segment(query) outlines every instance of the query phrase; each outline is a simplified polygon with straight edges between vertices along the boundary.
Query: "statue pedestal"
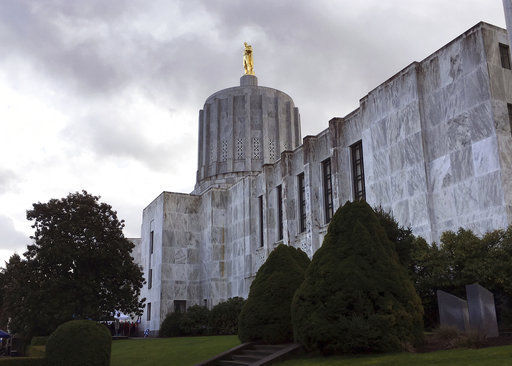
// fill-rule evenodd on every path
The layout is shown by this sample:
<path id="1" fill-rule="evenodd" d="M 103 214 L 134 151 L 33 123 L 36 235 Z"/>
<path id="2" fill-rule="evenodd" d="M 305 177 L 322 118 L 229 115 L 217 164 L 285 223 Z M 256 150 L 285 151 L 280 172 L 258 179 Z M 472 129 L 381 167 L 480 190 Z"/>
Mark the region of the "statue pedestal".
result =
<path id="1" fill-rule="evenodd" d="M 257 77 L 254 75 L 243 75 L 240 79 L 240 86 L 258 86 L 258 84 Z"/>

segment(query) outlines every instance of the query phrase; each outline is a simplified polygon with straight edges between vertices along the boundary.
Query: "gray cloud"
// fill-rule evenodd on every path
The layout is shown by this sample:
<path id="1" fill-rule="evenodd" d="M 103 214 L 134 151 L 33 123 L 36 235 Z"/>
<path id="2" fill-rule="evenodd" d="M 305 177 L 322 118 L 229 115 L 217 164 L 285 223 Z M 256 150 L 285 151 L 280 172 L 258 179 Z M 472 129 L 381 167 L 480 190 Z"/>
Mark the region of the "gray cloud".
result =
<path id="1" fill-rule="evenodd" d="M 30 239 L 22 233 L 16 230 L 11 219 L 8 217 L 0 214 L 0 249 L 9 249 L 13 250 L 17 249 L 21 249 L 28 244 Z"/>
<path id="2" fill-rule="evenodd" d="M 194 136 L 185 136 L 177 143 L 155 145 L 137 134 L 137 126 L 120 123 L 122 110 L 105 110 L 104 103 L 112 104 L 129 90 L 135 90 L 145 101 L 165 110 L 185 110 L 195 113 L 202 105 L 207 96 L 219 89 L 236 85 L 242 73 L 241 62 L 242 42 L 246 40 L 253 44 L 255 51 L 255 68 L 261 85 L 279 88 L 290 94 L 301 111 L 304 134 L 317 133 L 327 127 L 327 121 L 334 116 L 343 116 L 358 106 L 359 98 L 413 61 L 423 58 L 497 9 L 501 18 L 501 2 L 478 1 L 450 2 L 435 0 L 411 2 L 397 0 L 384 2 L 375 0 L 351 4 L 347 2 L 282 0 L 238 1 L 213 0 L 153 1 L 98 0 L 78 1 L 56 0 L 5 0 L 0 3 L 0 52 L 4 60 L 13 59 L 29 64 L 34 72 L 47 78 L 63 96 L 71 92 L 81 105 L 89 107 L 88 117 L 70 113 L 71 124 L 63 131 L 80 149 L 87 147 L 99 155 L 130 157 L 145 163 L 154 170 L 171 167 L 173 156 L 180 160 L 183 156 L 175 151 L 191 153 L 191 145 L 196 143 Z"/>
<path id="3" fill-rule="evenodd" d="M 182 161 L 191 154 L 195 154 L 195 145 L 191 147 L 188 142 L 191 136 L 186 136 L 171 142 L 157 143 L 146 137 L 137 129 L 141 126 L 125 120 L 117 118 L 115 122 L 112 121 L 111 115 L 99 113 L 92 113 L 75 123 L 70 124 L 61 134 L 63 139 L 70 139 L 74 142 L 73 149 L 78 150 L 84 149 L 92 151 L 96 154 L 98 159 L 117 158 L 129 158 L 143 163 L 152 169 L 162 171 L 173 170 L 178 162 Z"/>
<path id="4" fill-rule="evenodd" d="M 13 171 L 4 169 L 3 170 L 0 166 L 0 194 L 7 192 L 12 185 L 17 179 L 16 175 Z"/>

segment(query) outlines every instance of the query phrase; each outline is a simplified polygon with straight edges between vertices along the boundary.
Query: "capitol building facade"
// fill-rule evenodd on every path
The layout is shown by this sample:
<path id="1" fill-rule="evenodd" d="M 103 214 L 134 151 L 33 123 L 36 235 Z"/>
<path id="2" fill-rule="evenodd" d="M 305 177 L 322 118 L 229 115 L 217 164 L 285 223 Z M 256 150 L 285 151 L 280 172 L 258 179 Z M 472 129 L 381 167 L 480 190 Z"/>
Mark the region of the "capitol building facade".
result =
<path id="1" fill-rule="evenodd" d="M 248 73 L 241 78 L 239 86 L 218 91 L 209 97 L 199 112 L 198 165 L 195 189 L 191 194 L 163 192 L 144 209 L 140 239 L 135 239 L 134 258 L 143 267 L 146 283 L 141 294 L 147 300 L 141 328 L 156 334 L 166 314 L 173 311 L 182 311 L 194 304 L 212 306 L 233 296 L 247 297 L 254 276 L 271 251 L 280 243 L 300 248 L 311 257 L 320 246 L 334 212 L 347 201 L 360 199 L 391 212 L 398 221 L 429 242 L 438 241 L 442 232 L 463 227 L 480 234 L 512 224 L 512 76 L 508 35 L 506 30 L 484 23 L 479 23 L 422 61 L 412 63 L 363 97 L 358 108 L 344 117 L 331 119 L 326 129 L 314 136 L 302 137 L 299 111 L 290 96 L 278 90 L 258 85 L 257 77 Z"/>

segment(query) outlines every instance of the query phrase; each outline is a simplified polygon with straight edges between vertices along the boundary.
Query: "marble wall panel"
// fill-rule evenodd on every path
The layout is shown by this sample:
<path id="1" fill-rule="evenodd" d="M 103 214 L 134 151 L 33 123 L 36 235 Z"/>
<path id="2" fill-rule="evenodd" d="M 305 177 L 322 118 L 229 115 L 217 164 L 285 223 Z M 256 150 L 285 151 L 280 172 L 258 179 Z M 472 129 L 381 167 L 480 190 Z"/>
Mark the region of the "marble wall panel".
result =
<path id="1" fill-rule="evenodd" d="M 499 169 L 499 160 L 497 152 L 497 144 L 496 137 L 492 136 L 476 142 L 472 144 L 473 162 L 475 176 L 481 176 L 497 170 Z"/>
<path id="2" fill-rule="evenodd" d="M 468 179 L 474 175 L 472 147 L 468 146 L 459 150 L 453 151 L 450 155 L 450 163 L 453 180 L 455 182 L 459 182 Z"/>
<path id="3" fill-rule="evenodd" d="M 492 118 L 491 103 L 489 102 L 484 102 L 473 107 L 468 110 L 469 115 L 468 117 L 470 125 L 471 139 L 474 142 L 490 136 L 494 133 Z"/>
<path id="4" fill-rule="evenodd" d="M 504 199 L 502 190 L 500 172 L 496 171 L 477 178 L 477 186 L 479 198 L 479 202 L 480 206 L 484 209 L 500 206 L 504 204 Z"/>
<path id="5" fill-rule="evenodd" d="M 450 158 L 450 155 L 444 155 L 434 160 L 429 164 L 430 176 L 430 191 L 436 192 L 441 190 L 451 185 L 453 180 Z"/>

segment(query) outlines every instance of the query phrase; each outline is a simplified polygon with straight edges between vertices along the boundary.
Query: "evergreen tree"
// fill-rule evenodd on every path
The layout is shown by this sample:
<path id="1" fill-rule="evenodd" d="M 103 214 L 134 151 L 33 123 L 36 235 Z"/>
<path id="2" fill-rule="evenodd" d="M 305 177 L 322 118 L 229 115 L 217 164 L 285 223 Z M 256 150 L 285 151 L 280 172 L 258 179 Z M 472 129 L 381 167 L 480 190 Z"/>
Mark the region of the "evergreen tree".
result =
<path id="1" fill-rule="evenodd" d="M 298 249 L 281 244 L 272 251 L 266 261 L 259 269 L 251 286 L 248 298 L 243 307 L 239 317 L 238 334 L 242 342 L 259 341 L 266 343 L 283 343 L 291 341 L 293 337 L 290 309 L 292 299 L 296 290 L 303 281 L 305 271 L 310 262 L 306 254 Z"/>
<path id="2" fill-rule="evenodd" d="M 330 224 L 322 246 L 315 254 L 305 276 L 305 280 L 295 294 L 292 306 L 292 318 L 295 338 L 309 350 L 318 350 L 326 354 L 352 352 L 378 352 L 399 350 L 406 345 L 420 340 L 422 336 L 422 317 L 423 311 L 420 300 L 404 267 L 400 264 L 394 246 L 390 241 L 371 207 L 365 202 L 348 202 L 336 212 Z"/>

